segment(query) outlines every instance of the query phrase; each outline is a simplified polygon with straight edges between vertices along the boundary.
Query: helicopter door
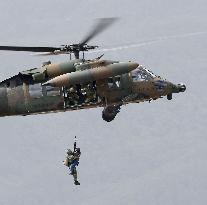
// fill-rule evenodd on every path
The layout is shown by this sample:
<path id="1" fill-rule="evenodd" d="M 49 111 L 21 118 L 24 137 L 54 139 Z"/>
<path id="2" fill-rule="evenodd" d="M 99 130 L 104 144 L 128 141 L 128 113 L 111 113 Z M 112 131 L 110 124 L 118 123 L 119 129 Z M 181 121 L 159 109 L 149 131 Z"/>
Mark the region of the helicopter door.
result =
<path id="1" fill-rule="evenodd" d="M 64 100 L 61 94 L 61 89 L 56 87 L 46 86 L 42 86 L 41 83 L 39 83 L 37 84 L 29 85 L 29 94 L 30 98 L 28 105 L 28 112 L 42 112 L 55 110 L 59 109 L 63 109 Z"/>
<path id="2" fill-rule="evenodd" d="M 126 74 L 120 75 L 113 77 L 108 78 L 106 84 L 107 82 L 106 91 L 108 92 L 104 93 L 107 95 L 105 97 L 111 102 L 115 102 L 119 101 L 124 97 L 128 95 L 131 89 L 130 88 L 129 75 L 128 73 Z"/>
<path id="3" fill-rule="evenodd" d="M 78 105 L 78 107 L 85 106 L 89 106 L 97 103 L 98 100 L 96 90 L 96 81 L 85 84 L 79 84 L 73 85 L 67 88 L 64 88 L 63 90 L 63 94 L 65 102 L 65 108 L 72 108 L 76 109 Z"/>

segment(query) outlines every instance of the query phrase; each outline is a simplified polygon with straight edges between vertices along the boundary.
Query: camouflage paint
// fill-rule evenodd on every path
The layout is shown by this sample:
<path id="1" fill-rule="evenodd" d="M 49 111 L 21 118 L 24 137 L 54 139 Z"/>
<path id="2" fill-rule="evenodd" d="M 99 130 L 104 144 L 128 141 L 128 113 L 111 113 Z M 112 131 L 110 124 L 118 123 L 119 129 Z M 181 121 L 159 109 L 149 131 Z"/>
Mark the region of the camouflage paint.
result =
<path id="1" fill-rule="evenodd" d="M 9 111 L 11 115 L 21 114 L 25 114 L 26 112 L 25 102 L 23 86 L 18 86 L 10 89 L 9 87 L 7 90 L 7 95 L 8 101 Z"/>
<path id="2" fill-rule="evenodd" d="M 76 71 L 76 68 L 74 64 L 77 63 L 79 63 L 83 61 L 79 59 L 74 59 L 76 60 L 72 60 L 67 62 L 56 64 L 51 64 L 43 66 L 43 67 L 46 71 L 46 75 L 50 78 L 52 78 L 63 74 L 72 72 Z"/>
<path id="3" fill-rule="evenodd" d="M 21 72 L 20 74 L 0 83 L 0 116 L 17 115 L 26 115 L 38 113 L 58 112 L 61 111 L 83 109 L 93 108 L 101 106 L 142 102 L 145 101 L 154 100 L 166 95 L 174 93 L 184 92 L 186 88 L 183 84 L 176 85 L 157 76 L 149 80 L 134 82 L 130 71 L 136 68 L 139 65 L 135 63 L 115 63 L 107 62 L 108 66 L 101 66 L 103 61 L 94 62 L 83 64 L 78 62 L 73 65 L 78 66 L 83 65 L 80 71 L 62 75 L 52 79 L 59 80 L 54 84 L 61 87 L 52 87 L 38 83 L 30 82 L 34 73 L 37 73 L 37 70 L 33 69 Z M 82 86 L 86 86 L 85 81 L 90 83 L 96 80 L 96 93 L 99 99 L 96 103 L 90 104 L 85 104 L 75 107 L 65 107 L 65 102 L 63 89 L 62 85 L 66 86 L 74 83 L 82 84 Z M 58 73 L 55 69 L 55 66 L 50 68 L 50 76 L 70 71 L 71 68 L 67 62 L 66 63 L 58 64 Z M 88 66 L 95 67 L 89 69 Z M 67 76 L 64 80 L 62 76 Z"/>
<path id="4" fill-rule="evenodd" d="M 10 111 L 9 108 L 8 101 L 7 92 L 7 88 L 3 87 L 0 87 L 0 115 L 3 116 L 8 115 Z"/>

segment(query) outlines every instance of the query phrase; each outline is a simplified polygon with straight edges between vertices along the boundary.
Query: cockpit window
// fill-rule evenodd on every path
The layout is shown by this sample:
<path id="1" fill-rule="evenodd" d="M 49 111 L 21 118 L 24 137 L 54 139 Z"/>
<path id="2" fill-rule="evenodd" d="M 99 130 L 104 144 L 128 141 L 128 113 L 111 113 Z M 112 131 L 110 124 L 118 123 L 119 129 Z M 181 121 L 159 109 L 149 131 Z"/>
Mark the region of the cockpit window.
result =
<path id="1" fill-rule="evenodd" d="M 152 72 L 145 68 L 141 66 L 139 66 L 139 67 L 131 72 L 131 74 L 133 82 L 142 81 L 147 81 L 152 79 L 156 77 L 157 76 L 152 73 Z"/>

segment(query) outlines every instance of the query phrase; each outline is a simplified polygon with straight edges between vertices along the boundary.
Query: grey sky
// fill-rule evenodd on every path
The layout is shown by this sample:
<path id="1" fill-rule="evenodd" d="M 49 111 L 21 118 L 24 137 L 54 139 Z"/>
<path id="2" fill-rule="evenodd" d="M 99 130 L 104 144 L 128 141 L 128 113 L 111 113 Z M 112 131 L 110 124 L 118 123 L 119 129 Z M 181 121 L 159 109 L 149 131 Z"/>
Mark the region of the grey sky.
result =
<path id="1" fill-rule="evenodd" d="M 163 38 L 163 40 L 144 46 L 105 53 L 105 58 L 124 61 L 133 60 L 146 66 L 154 72 L 176 83 L 182 82 L 186 84 L 187 88 L 186 92 L 174 95 L 172 102 L 164 98 L 151 103 L 131 104 L 123 107 L 121 111 L 113 122 L 107 123 L 101 119 L 101 109 L 95 109 L 44 115 L 37 115 L 25 117 L 8 117 L 0 118 L 1 137 L 0 150 L 0 204 L 4 205 L 69 204 L 75 203 L 79 205 L 112 204 L 122 205 L 153 204 L 173 205 L 194 204 L 204 205 L 207 201 L 207 159 L 206 121 L 207 112 L 206 108 L 207 100 L 205 88 L 207 72 L 207 42 L 206 37 L 207 27 L 206 0 L 176 0 L 172 1 L 164 0 L 131 0 L 125 1 L 111 0 L 65 1 L 67 0 L 35 1 L 22 0 L 16 1 L 0 1 L 0 23 L 1 27 L 0 40 L 0 45 L 33 45 L 58 46 L 62 44 L 80 41 L 88 31 L 95 18 L 102 17 L 122 17 L 119 21 L 111 28 L 94 39 L 91 43 L 103 46 L 115 46 L 148 41 L 155 39 Z M 27 53 L 1 52 L 0 58 L 1 66 L 1 80 L 29 68 L 40 66 L 42 62 L 48 60 L 48 57 L 34 57 Z M 61 165 L 66 149 L 73 144 L 73 136 L 78 135 L 78 142 L 82 151 L 82 157 L 78 168 L 81 186 L 75 187 L 67 169 Z M 51 57 L 52 62 L 60 62 L 66 60 L 67 56 Z M 91 58 L 99 55 L 93 54 L 86 55 Z"/>

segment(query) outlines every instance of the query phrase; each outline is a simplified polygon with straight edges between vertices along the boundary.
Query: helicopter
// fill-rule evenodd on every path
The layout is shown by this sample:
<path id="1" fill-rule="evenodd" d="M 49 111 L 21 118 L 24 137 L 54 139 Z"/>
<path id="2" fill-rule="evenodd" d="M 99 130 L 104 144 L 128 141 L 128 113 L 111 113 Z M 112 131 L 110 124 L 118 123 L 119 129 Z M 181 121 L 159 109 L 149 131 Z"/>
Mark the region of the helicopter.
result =
<path id="1" fill-rule="evenodd" d="M 89 41 L 103 31 L 116 20 L 113 18 L 101 18 L 91 31 L 80 43 L 67 45 L 62 45 L 59 47 L 39 47 L 17 46 L 0 46 L 0 50 L 19 51 L 35 52 L 39 55 L 51 55 L 70 54 L 70 60 L 60 63 L 44 62 L 41 67 L 27 70 L 19 72 L 18 74 L 0 82 L 0 116 L 26 115 L 46 113 L 76 110 L 103 107 L 102 116 L 103 120 L 109 122 L 113 120 L 120 111 L 121 106 L 131 103 L 137 103 L 155 100 L 167 96 L 168 101 L 172 99 L 172 94 L 186 91 L 186 86 L 183 84 L 175 84 L 155 74 L 143 66 L 135 62 L 122 62 L 111 60 L 106 60 L 102 59 L 103 55 L 93 59 L 85 60 L 84 52 L 98 48 L 98 46 L 88 45 Z M 74 54 L 75 59 L 71 59 L 71 54 Z M 84 55 L 80 59 L 80 51 Z"/>

